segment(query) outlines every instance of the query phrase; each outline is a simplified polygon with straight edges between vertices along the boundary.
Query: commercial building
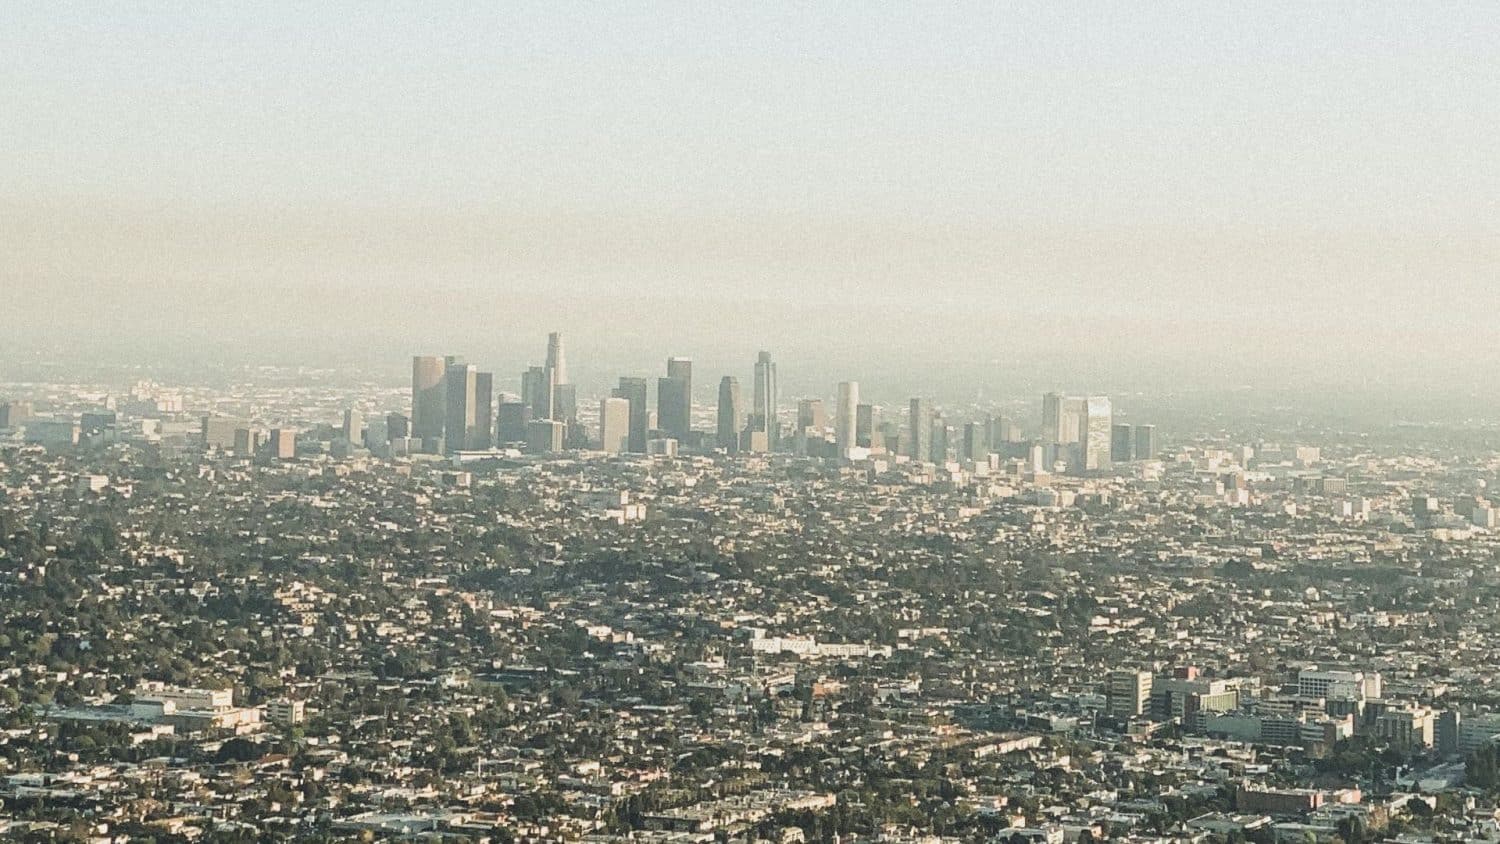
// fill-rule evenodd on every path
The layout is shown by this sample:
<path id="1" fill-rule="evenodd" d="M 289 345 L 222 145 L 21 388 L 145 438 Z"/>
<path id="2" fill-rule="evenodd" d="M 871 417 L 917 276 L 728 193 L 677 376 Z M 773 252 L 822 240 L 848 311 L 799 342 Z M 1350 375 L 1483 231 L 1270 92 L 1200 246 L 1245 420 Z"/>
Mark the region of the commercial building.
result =
<path id="1" fill-rule="evenodd" d="M 1110 671 L 1106 678 L 1106 689 L 1107 711 L 1111 716 L 1122 719 L 1128 719 L 1144 714 L 1151 697 L 1154 677 L 1150 671 L 1123 669 Z"/>
<path id="2" fill-rule="evenodd" d="M 691 426 L 691 359 L 673 357 L 668 360 L 668 376 L 658 379 L 657 402 L 658 426 L 663 433 L 680 441 L 687 441 Z"/>
<path id="3" fill-rule="evenodd" d="M 850 449 L 856 447 L 857 408 L 859 404 L 859 384 L 854 381 L 845 381 L 838 384 L 838 400 L 835 424 L 835 441 L 840 457 L 846 455 Z"/>
<path id="4" fill-rule="evenodd" d="M 411 436 L 422 441 L 424 450 L 435 451 L 444 432 L 446 409 L 445 384 L 446 365 L 443 358 L 436 356 L 414 356 L 413 361 L 411 430 Z"/>
<path id="5" fill-rule="evenodd" d="M 724 376 L 719 383 L 716 434 L 715 442 L 718 447 L 733 453 L 739 451 L 740 436 L 744 423 L 744 411 L 741 390 L 738 380 L 732 376 Z"/>
<path id="6" fill-rule="evenodd" d="M 767 449 L 775 449 L 779 443 L 780 431 L 778 415 L 778 404 L 779 400 L 776 365 L 772 360 L 769 352 L 760 351 L 754 369 L 751 412 L 748 427 L 750 431 L 761 431 L 766 433 Z"/>
<path id="7" fill-rule="evenodd" d="M 533 453 L 555 453 L 564 450 L 565 444 L 566 425 L 559 421 L 547 419 L 534 419 L 528 423 L 527 450 Z"/>
<path id="8" fill-rule="evenodd" d="M 601 399 L 599 417 L 601 449 L 607 453 L 616 454 L 629 450 L 630 428 L 630 403 L 627 399 L 615 397 Z"/>
<path id="9" fill-rule="evenodd" d="M 911 398 L 909 404 L 909 429 L 908 454 L 913 460 L 924 461 L 929 459 L 932 448 L 932 421 L 931 412 L 925 400 L 921 398 Z"/>
<path id="10" fill-rule="evenodd" d="M 616 388 L 612 392 L 613 397 L 625 399 L 630 403 L 629 451 L 633 453 L 645 453 L 648 436 L 648 384 L 645 378 L 635 377 L 621 377 Z"/>

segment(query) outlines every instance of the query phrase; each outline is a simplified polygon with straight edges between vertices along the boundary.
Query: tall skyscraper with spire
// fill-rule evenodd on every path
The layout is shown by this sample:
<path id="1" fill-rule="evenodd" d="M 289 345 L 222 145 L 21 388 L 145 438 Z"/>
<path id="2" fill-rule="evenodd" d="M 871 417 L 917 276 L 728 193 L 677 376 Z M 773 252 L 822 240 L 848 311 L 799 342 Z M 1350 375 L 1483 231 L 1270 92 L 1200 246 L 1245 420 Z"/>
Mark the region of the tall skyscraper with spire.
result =
<path id="1" fill-rule="evenodd" d="M 768 447 L 775 448 L 779 441 L 778 394 L 776 365 L 767 351 L 760 351 L 755 365 L 750 426 L 751 430 L 766 431 Z"/>
<path id="2" fill-rule="evenodd" d="M 570 435 L 578 433 L 576 388 L 569 379 L 561 332 L 553 332 L 549 334 L 545 369 L 550 372 L 552 388 L 552 409 L 553 417 L 566 423 L 570 430 Z"/>
<path id="3" fill-rule="evenodd" d="M 553 371 L 553 383 L 559 385 L 570 384 L 564 351 L 563 338 L 561 332 L 551 332 L 548 336 L 548 343 L 546 361 L 546 367 Z"/>

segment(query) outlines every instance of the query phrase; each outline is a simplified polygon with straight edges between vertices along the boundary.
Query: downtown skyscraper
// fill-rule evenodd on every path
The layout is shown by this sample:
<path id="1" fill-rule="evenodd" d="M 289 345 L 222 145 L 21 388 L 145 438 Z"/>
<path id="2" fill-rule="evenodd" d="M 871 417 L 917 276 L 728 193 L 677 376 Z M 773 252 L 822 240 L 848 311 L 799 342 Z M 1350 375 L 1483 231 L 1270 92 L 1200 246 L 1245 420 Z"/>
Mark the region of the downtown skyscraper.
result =
<path id="1" fill-rule="evenodd" d="M 522 375 L 522 402 L 528 407 L 530 418 L 534 420 L 552 420 L 555 415 L 555 370 L 545 366 L 531 366 Z"/>
<path id="2" fill-rule="evenodd" d="M 857 409 L 859 405 L 859 382 L 847 381 L 838 384 L 838 400 L 835 419 L 835 443 L 840 457 L 846 456 L 851 448 L 856 447 Z"/>
<path id="3" fill-rule="evenodd" d="M 633 453 L 645 453 L 648 439 L 648 383 L 645 378 L 622 376 L 619 380 L 618 385 L 612 392 L 612 397 L 626 399 L 629 403 L 628 450 Z"/>
<path id="4" fill-rule="evenodd" d="M 1080 441 L 1082 445 L 1082 470 L 1087 473 L 1108 471 L 1113 467 L 1111 454 L 1113 442 L 1112 408 L 1110 398 L 1102 396 L 1091 396 L 1084 400 L 1083 420 L 1080 429 Z"/>
<path id="5" fill-rule="evenodd" d="M 880 423 L 878 410 L 875 405 L 867 403 L 860 403 L 856 409 L 855 444 L 860 447 L 869 448 L 876 448 L 884 445 L 880 430 Z"/>
<path id="6" fill-rule="evenodd" d="M 444 432 L 446 411 L 445 382 L 446 368 L 444 358 L 437 356 L 413 356 L 412 389 L 411 436 L 422 441 L 422 447 L 426 450 L 435 450 Z"/>
<path id="7" fill-rule="evenodd" d="M 630 450 L 630 425 L 631 403 L 627 398 L 609 397 L 601 400 L 599 418 L 601 448 L 605 453 L 616 454 Z"/>
<path id="8" fill-rule="evenodd" d="M 692 362 L 690 358 L 672 357 L 667 360 L 667 376 L 658 380 L 658 427 L 666 436 L 674 438 L 683 443 L 688 441 L 691 430 L 691 416 Z"/>
<path id="9" fill-rule="evenodd" d="M 545 366 L 553 371 L 553 382 L 557 384 L 569 384 L 568 374 L 562 334 L 558 332 L 549 332 Z"/>
<path id="10" fill-rule="evenodd" d="M 926 401 L 919 397 L 910 399 L 909 411 L 910 441 L 908 445 L 908 456 L 915 461 L 926 461 L 930 459 L 932 447 L 932 413 Z"/>
<path id="11" fill-rule="evenodd" d="M 772 360 L 769 351 L 760 351 L 755 365 L 749 426 L 750 431 L 765 431 L 767 448 L 775 449 L 779 443 L 778 390 L 776 365 Z"/>
<path id="12" fill-rule="evenodd" d="M 478 401 L 478 369 L 473 365 L 453 361 L 448 364 L 445 371 L 445 395 L 446 403 L 443 435 L 445 452 L 454 452 L 466 449 L 476 433 Z"/>
<path id="13" fill-rule="evenodd" d="M 569 379 L 562 333 L 553 331 L 548 337 L 547 353 L 544 368 L 548 374 L 551 387 L 551 417 L 563 422 L 568 426 L 567 438 L 575 445 L 582 445 L 577 418 L 577 394 L 576 387 Z"/>
<path id="14" fill-rule="evenodd" d="M 739 451 L 740 439 L 744 415 L 742 394 L 738 380 L 732 376 L 724 376 L 720 382 L 718 394 L 716 437 L 716 445 L 732 454 Z"/>

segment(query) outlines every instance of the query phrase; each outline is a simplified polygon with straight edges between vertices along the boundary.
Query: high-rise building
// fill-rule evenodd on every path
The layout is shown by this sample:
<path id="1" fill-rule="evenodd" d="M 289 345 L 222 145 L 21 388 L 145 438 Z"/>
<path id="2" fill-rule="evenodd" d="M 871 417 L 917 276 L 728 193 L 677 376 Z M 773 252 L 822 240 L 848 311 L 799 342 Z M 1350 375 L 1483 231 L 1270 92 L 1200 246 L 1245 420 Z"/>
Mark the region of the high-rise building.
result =
<path id="1" fill-rule="evenodd" d="M 546 362 L 543 368 L 551 385 L 551 418 L 565 422 L 569 429 L 567 437 L 570 446 L 583 447 L 587 442 L 578 420 L 577 389 L 569 379 L 561 332 L 551 332 L 548 337 Z"/>
<path id="2" fill-rule="evenodd" d="M 1023 434 L 1019 425 L 1004 417 L 998 416 L 989 418 L 989 440 L 992 450 L 999 450 L 1002 443 L 1014 443 L 1023 441 Z"/>
<path id="3" fill-rule="evenodd" d="M 877 434 L 888 453 L 893 454 L 908 454 L 910 450 L 908 442 L 903 438 L 899 421 L 892 419 L 887 420 L 880 420 Z"/>
<path id="4" fill-rule="evenodd" d="M 1085 436 L 1084 429 L 1088 412 L 1087 403 L 1089 399 L 1080 397 L 1065 397 L 1062 403 L 1061 427 L 1059 442 L 1066 444 L 1082 443 Z"/>
<path id="5" fill-rule="evenodd" d="M 492 448 L 495 428 L 493 372 L 478 372 L 475 381 L 475 408 L 473 429 L 468 439 L 468 449 L 487 449 Z"/>
<path id="6" fill-rule="evenodd" d="M 778 446 L 780 433 L 778 413 L 779 398 L 776 366 L 768 351 L 760 351 L 754 369 L 750 429 L 764 431 L 767 435 L 767 448 L 774 449 Z"/>
<path id="7" fill-rule="evenodd" d="M 445 381 L 446 369 L 443 358 L 435 356 L 414 356 L 413 361 L 411 428 L 411 436 L 423 441 L 425 448 L 431 450 L 444 433 L 446 413 Z"/>
<path id="8" fill-rule="evenodd" d="M 680 379 L 686 382 L 691 386 L 692 374 L 692 359 L 683 357 L 670 357 L 667 362 L 667 377 Z"/>
<path id="9" fill-rule="evenodd" d="M 796 434 L 805 436 L 809 431 L 816 431 L 820 436 L 827 426 L 827 418 L 825 406 L 822 399 L 812 398 L 807 398 L 798 400 L 797 413 Z"/>
<path id="10" fill-rule="evenodd" d="M 1062 414 L 1062 406 L 1063 398 L 1060 394 L 1053 392 L 1044 393 L 1042 405 L 1042 430 L 1041 437 L 1043 442 L 1048 444 L 1062 442 L 1061 435 L 1063 425 Z"/>
<path id="11" fill-rule="evenodd" d="M 360 444 L 364 441 L 362 432 L 364 426 L 362 413 L 356 408 L 345 408 L 340 434 L 343 439 L 352 444 Z"/>
<path id="12" fill-rule="evenodd" d="M 364 446 L 379 456 L 388 456 L 388 452 L 384 451 L 389 447 L 390 435 L 390 429 L 387 417 L 377 416 L 366 420 L 361 441 Z"/>
<path id="13" fill-rule="evenodd" d="M 855 444 L 860 447 L 869 448 L 877 448 L 883 446 L 877 409 L 873 404 L 864 403 L 857 405 L 856 412 L 855 435 Z"/>
<path id="14" fill-rule="evenodd" d="M 532 366 L 522 376 L 522 401 L 528 406 L 532 420 L 549 419 L 554 418 L 555 384 L 553 379 L 555 371 L 545 366 Z"/>
<path id="15" fill-rule="evenodd" d="M 562 334 L 558 332 L 553 332 L 548 335 L 548 346 L 545 366 L 553 372 L 553 383 L 557 385 L 565 385 L 570 384 L 566 364 Z"/>
<path id="16" fill-rule="evenodd" d="M 252 458 L 260 447 L 261 443 L 260 431 L 247 427 L 236 428 L 233 449 L 236 456 L 243 458 Z"/>
<path id="17" fill-rule="evenodd" d="M 544 419 L 534 420 L 528 423 L 527 450 L 533 453 L 554 453 L 562 451 L 565 446 L 564 438 L 566 429 L 566 425 L 560 421 Z"/>
<path id="18" fill-rule="evenodd" d="M 1113 462 L 1130 462 L 1135 459 L 1134 448 L 1134 428 L 1128 424 L 1113 424 L 1112 429 L 1112 437 L 1111 458 Z"/>
<path id="19" fill-rule="evenodd" d="M 601 448 L 606 453 L 617 454 L 628 450 L 630 433 L 630 401 L 624 398 L 611 397 L 600 400 L 600 422 Z"/>
<path id="20" fill-rule="evenodd" d="M 929 459 L 932 463 L 941 465 L 947 462 L 952 438 L 952 431 L 945 418 L 940 414 L 934 414 L 931 420 L 930 429 L 930 441 L 931 445 Z"/>
<path id="21" fill-rule="evenodd" d="M 990 426 L 984 422 L 969 422 L 964 425 L 963 444 L 963 457 L 967 460 L 979 462 L 986 461 L 991 450 L 990 439 Z"/>
<path id="22" fill-rule="evenodd" d="M 295 441 L 296 432 L 290 429 L 276 428 L 270 431 L 267 446 L 269 456 L 274 460 L 291 460 L 296 456 Z"/>
<path id="23" fill-rule="evenodd" d="M 1158 445 L 1155 425 L 1135 425 L 1134 430 L 1135 441 L 1134 448 L 1134 455 L 1136 460 L 1155 460 L 1158 456 Z"/>
<path id="24" fill-rule="evenodd" d="M 837 413 L 835 424 L 835 442 L 841 457 L 856 445 L 857 408 L 859 404 L 859 384 L 854 381 L 839 382 Z"/>
<path id="25" fill-rule="evenodd" d="M 658 379 L 658 400 L 657 405 L 658 427 L 668 436 L 686 443 L 691 429 L 691 419 L 692 361 L 688 358 L 674 357 L 667 360 L 667 377 Z"/>
<path id="26" fill-rule="evenodd" d="M 931 412 L 925 400 L 921 398 L 911 398 L 909 406 L 909 425 L 910 431 L 907 454 L 914 460 L 923 461 L 929 460 L 932 448 L 932 423 Z"/>
<path id="27" fill-rule="evenodd" d="M 1110 399 L 1102 396 L 1091 396 L 1084 400 L 1083 422 L 1080 426 L 1080 440 L 1082 447 L 1082 469 L 1086 472 L 1103 472 L 1112 469 L 1111 452 L 1113 432 L 1112 425 L 1112 411 Z"/>
<path id="28" fill-rule="evenodd" d="M 453 362 L 447 365 L 444 385 L 446 408 L 444 427 L 444 448 L 448 453 L 468 449 L 475 434 L 477 406 L 478 369 L 475 365 Z"/>
<path id="29" fill-rule="evenodd" d="M 618 386 L 612 393 L 613 397 L 624 398 L 630 402 L 630 418 L 629 451 L 636 453 L 645 453 L 648 436 L 648 381 L 643 377 L 620 377 Z"/>
<path id="30" fill-rule="evenodd" d="M 577 417 L 577 392 L 576 385 L 570 384 L 554 384 L 553 389 L 553 400 L 552 405 L 554 414 L 558 420 L 573 424 Z"/>
<path id="31" fill-rule="evenodd" d="M 732 376 L 724 376 L 719 385 L 716 434 L 716 445 L 732 454 L 739 452 L 740 433 L 743 427 L 743 418 L 744 414 L 740 386 L 738 380 Z"/>
<path id="32" fill-rule="evenodd" d="M 764 453 L 770 450 L 767 432 L 763 430 L 747 427 L 742 434 L 740 448 L 741 452 L 757 453 Z"/>
<path id="33" fill-rule="evenodd" d="M 498 406 L 497 436 L 499 443 L 513 446 L 525 442 L 528 436 L 527 427 L 531 419 L 529 406 L 521 400 L 502 400 Z"/>
<path id="34" fill-rule="evenodd" d="M 405 439 L 411 435 L 410 420 L 406 415 L 394 412 L 387 414 L 385 420 L 387 440 Z"/>
<path id="35" fill-rule="evenodd" d="M 1042 442 L 1049 444 L 1066 444 L 1082 443 L 1083 427 L 1087 413 L 1087 398 L 1071 397 L 1049 392 L 1043 398 Z"/>
<path id="36" fill-rule="evenodd" d="M 205 415 L 201 421 L 200 430 L 204 448 L 209 449 L 228 450 L 234 446 L 236 429 L 247 427 L 245 420 L 233 417 L 210 415 Z"/>

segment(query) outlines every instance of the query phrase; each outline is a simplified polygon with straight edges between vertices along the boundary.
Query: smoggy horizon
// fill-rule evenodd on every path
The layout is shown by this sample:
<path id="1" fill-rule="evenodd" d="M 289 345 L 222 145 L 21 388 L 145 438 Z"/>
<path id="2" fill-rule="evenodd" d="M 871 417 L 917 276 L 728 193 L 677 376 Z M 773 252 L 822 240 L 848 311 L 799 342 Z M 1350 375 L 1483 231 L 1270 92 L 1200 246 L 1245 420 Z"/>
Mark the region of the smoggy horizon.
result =
<path id="1" fill-rule="evenodd" d="M 521 4 L 486 10 L 369 10 L 355 3 L 308 9 L 10 10 L 0 31 L 0 84 L 10 116 L 0 135 L 12 153 L 0 162 L 0 281 L 9 318 L 0 368 L 14 369 L 49 355 L 100 363 L 364 361 L 394 373 L 414 351 L 460 351 L 503 368 L 538 354 L 536 338 L 559 328 L 599 373 L 644 371 L 669 354 L 690 354 L 724 369 L 766 347 L 822 380 L 877 377 L 898 385 L 940 380 L 1005 389 L 1049 383 L 1132 389 L 1253 387 L 1454 398 L 1496 394 L 1500 167 L 1487 151 L 1500 123 L 1500 76 L 1491 50 L 1500 22 L 1492 7 L 1455 5 L 1440 17 L 1403 4 L 1120 7 L 1040 4 L 949 10 L 871 5 L 858 15 L 796 6 L 573 9 Z"/>

